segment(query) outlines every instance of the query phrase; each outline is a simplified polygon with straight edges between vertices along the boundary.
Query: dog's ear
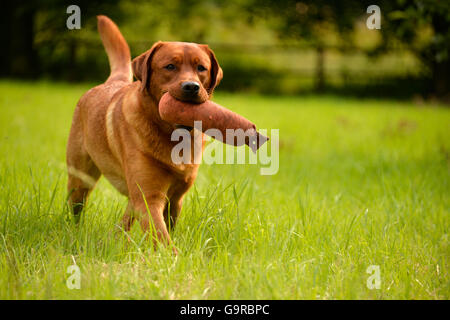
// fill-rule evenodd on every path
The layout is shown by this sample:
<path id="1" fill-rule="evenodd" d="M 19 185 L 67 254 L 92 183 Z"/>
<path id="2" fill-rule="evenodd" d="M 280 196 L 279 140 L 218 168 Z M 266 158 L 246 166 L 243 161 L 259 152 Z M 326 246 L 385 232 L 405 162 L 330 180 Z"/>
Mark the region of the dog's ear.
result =
<path id="1" fill-rule="evenodd" d="M 148 87 L 150 83 L 151 73 L 151 65 L 152 59 L 155 53 L 163 44 L 164 42 L 158 41 L 148 50 L 132 60 L 132 67 L 133 73 L 137 80 L 141 80 L 141 89 L 144 93 Z"/>
<path id="2" fill-rule="evenodd" d="M 221 67 L 220 67 L 216 57 L 215 56 L 214 52 L 210 49 L 208 45 L 200 45 L 202 49 L 206 51 L 208 54 L 210 58 L 211 63 L 210 78 L 210 82 L 209 87 L 207 90 L 210 95 L 213 93 L 215 87 L 219 84 L 223 77 L 223 72 Z"/>

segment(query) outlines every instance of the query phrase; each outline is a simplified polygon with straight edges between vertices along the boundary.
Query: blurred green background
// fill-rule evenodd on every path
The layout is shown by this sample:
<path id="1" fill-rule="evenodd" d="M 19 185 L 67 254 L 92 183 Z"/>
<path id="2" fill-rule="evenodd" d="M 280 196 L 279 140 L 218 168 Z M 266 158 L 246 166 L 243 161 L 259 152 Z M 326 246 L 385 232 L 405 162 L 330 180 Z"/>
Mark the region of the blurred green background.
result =
<path id="1" fill-rule="evenodd" d="M 133 58 L 147 49 L 157 40 L 171 40 L 207 43 L 216 53 L 224 71 L 224 79 L 220 86 L 221 91 L 247 91 L 268 94 L 304 94 L 310 92 L 330 92 L 335 94 L 413 99 L 418 102 L 428 99 L 449 100 L 450 1 L 409 1 L 397 0 L 363 1 L 345 0 L 341 1 L 241 0 L 230 1 L 218 0 L 197 0 L 135 1 L 125 0 L 103 1 L 65 1 L 53 0 L 33 1 L 11 1 L 3 4 L 1 27 L 3 46 L 1 52 L 1 77 L 39 79 L 97 83 L 105 80 L 109 72 L 108 62 L 96 29 L 96 14 L 106 14 L 117 23 L 129 43 Z M 81 9 L 81 30 L 70 30 L 66 28 L 67 6 L 77 4 Z M 365 23 L 370 14 L 365 11 L 370 4 L 377 4 L 381 9 L 381 30 L 369 30 Z"/>
<path id="2" fill-rule="evenodd" d="M 0 98 L 0 299 L 448 299 L 450 295 L 449 259 L 450 201 L 450 108 L 438 100 L 448 101 L 449 59 L 449 1 L 276 1 L 261 0 L 215 1 L 170 0 L 162 1 L 14 1 L 2 2 L 2 33 Z M 259 128 L 280 129 L 279 172 L 272 176 L 260 176 L 260 165 L 202 165 L 194 187 L 187 194 L 180 220 L 171 236 L 181 253 L 175 260 L 170 249 L 154 251 L 136 224 L 128 235 L 120 236 L 118 224 L 128 202 L 103 177 L 88 203 L 80 225 L 75 225 L 67 205 L 65 151 L 73 110 L 82 93 L 106 79 L 110 68 L 95 25 L 97 14 L 109 15 L 119 26 L 131 47 L 133 57 L 148 49 L 155 40 L 176 40 L 206 43 L 215 51 L 225 75 L 213 100 L 254 121 Z M 81 30 L 66 29 L 66 8 L 73 3 L 81 7 Z M 381 30 L 368 30 L 366 7 L 376 3 L 382 10 Z M 75 263 L 82 269 L 81 290 L 67 289 L 67 267 Z M 380 291 L 367 288 L 367 267 L 379 264 L 382 281 Z"/>

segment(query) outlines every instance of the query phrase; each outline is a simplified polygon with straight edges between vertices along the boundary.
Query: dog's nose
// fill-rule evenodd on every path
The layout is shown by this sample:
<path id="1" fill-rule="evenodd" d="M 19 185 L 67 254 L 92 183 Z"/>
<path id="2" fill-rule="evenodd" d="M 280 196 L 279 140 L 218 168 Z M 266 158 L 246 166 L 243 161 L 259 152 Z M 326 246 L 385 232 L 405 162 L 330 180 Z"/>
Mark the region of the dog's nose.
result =
<path id="1" fill-rule="evenodd" d="M 191 94 L 197 94 L 199 91 L 200 87 L 199 83 L 192 81 L 186 81 L 181 84 L 181 88 L 184 93 Z"/>

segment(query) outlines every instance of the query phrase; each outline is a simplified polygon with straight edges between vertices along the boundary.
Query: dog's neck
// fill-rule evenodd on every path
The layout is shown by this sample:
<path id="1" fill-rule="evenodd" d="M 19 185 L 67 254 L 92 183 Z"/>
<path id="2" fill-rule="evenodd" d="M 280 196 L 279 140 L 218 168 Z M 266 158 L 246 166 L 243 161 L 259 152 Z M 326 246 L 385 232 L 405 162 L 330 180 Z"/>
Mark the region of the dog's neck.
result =
<path id="1" fill-rule="evenodd" d="M 174 129 L 174 126 L 161 119 L 159 112 L 159 99 L 154 96 L 146 91 L 142 91 L 139 86 L 135 89 L 137 90 L 133 90 L 133 94 L 136 98 L 136 107 L 134 110 L 139 117 L 139 121 L 137 123 L 141 126 L 147 127 L 148 126 L 153 126 L 157 128 L 160 132 L 160 133 L 168 136 L 170 141 L 170 137 Z"/>

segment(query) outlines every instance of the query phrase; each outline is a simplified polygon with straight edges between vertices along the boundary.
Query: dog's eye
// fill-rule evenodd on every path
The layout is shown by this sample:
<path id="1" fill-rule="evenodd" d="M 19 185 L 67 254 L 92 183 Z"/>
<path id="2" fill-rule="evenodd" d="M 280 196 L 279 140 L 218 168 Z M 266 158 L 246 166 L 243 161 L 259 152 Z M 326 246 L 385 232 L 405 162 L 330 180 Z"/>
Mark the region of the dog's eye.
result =
<path id="1" fill-rule="evenodd" d="M 208 70 L 202 65 L 198 65 L 197 68 L 198 71 L 201 72 Z"/>
<path id="2" fill-rule="evenodd" d="M 167 69 L 165 70 L 175 70 L 176 66 L 175 68 L 175 65 L 171 64 L 169 64 L 163 68 Z"/>

